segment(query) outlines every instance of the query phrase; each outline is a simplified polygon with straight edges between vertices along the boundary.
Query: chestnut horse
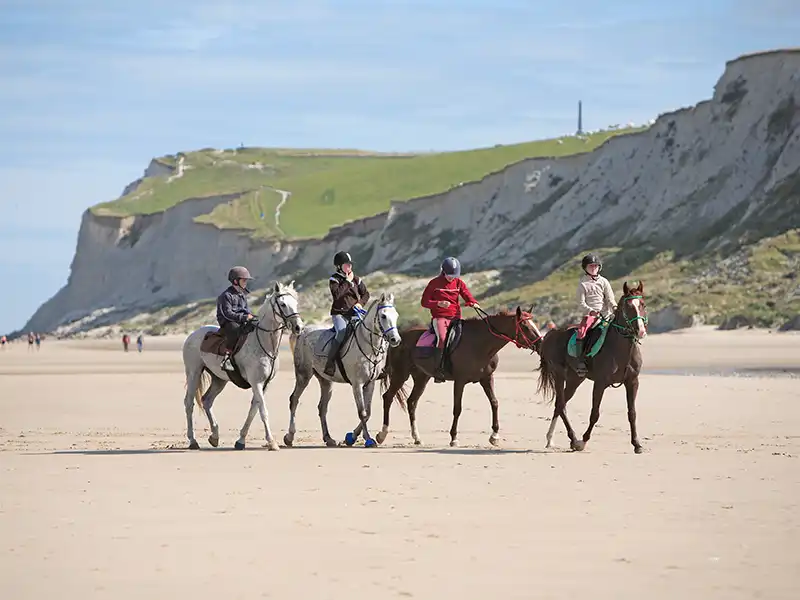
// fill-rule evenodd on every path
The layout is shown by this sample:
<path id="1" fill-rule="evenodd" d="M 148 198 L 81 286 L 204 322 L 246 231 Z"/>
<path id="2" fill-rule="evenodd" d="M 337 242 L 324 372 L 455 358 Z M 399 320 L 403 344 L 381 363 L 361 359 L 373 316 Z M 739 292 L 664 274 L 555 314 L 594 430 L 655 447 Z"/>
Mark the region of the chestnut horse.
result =
<path id="1" fill-rule="evenodd" d="M 644 298 L 644 286 L 642 281 L 624 284 L 622 297 L 611 320 L 604 344 L 595 357 L 585 359 L 588 371 L 580 376 L 577 371 L 577 359 L 569 356 L 567 348 L 575 327 L 553 330 L 547 333 L 541 343 L 538 391 L 546 394 L 551 402 L 555 398 L 555 408 L 546 440 L 549 448 L 557 418 L 560 416 L 566 428 L 572 450 L 583 451 L 600 416 L 600 407 L 605 388 L 625 385 L 632 446 L 637 454 L 643 451 L 637 435 L 635 403 L 639 385 L 638 379 L 642 363 L 642 356 L 638 345 L 646 335 L 647 316 Z M 566 405 L 586 378 L 593 380 L 592 407 L 589 424 L 581 440 L 577 440 L 566 414 Z"/>
<path id="2" fill-rule="evenodd" d="M 450 447 L 458 446 L 457 427 L 462 408 L 462 398 L 466 383 L 479 383 L 490 401 L 492 416 L 492 433 L 489 440 L 492 445 L 497 445 L 499 432 L 498 401 L 495 395 L 493 375 L 499 363 L 498 352 L 510 341 L 519 347 L 533 350 L 537 347 L 542 337 L 530 314 L 517 307 L 516 312 L 505 312 L 489 315 L 480 311 L 479 316 L 463 320 L 461 340 L 450 355 L 450 372 L 446 374 L 446 379 L 454 381 L 454 403 Z M 404 407 L 406 398 L 412 436 L 416 445 L 422 444 L 417 430 L 415 416 L 417 403 L 438 365 L 438 356 L 421 357 L 415 350 L 418 340 L 427 328 L 415 327 L 401 333 L 401 344 L 389 350 L 382 386 L 384 404 L 384 417 L 383 428 L 375 437 L 380 445 L 388 435 L 390 407 L 395 396 Z M 410 375 L 413 379 L 413 386 L 410 395 L 406 396 L 404 385 Z"/>

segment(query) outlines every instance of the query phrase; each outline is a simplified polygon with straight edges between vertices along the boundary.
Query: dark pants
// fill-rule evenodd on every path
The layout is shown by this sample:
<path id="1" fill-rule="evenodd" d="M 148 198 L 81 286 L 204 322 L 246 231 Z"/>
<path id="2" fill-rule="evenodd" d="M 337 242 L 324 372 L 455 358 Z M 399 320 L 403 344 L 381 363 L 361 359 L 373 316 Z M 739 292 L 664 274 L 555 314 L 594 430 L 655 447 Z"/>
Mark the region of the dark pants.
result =
<path id="1" fill-rule="evenodd" d="M 238 340 L 243 328 L 242 324 L 233 322 L 226 322 L 220 327 L 225 336 L 225 345 L 229 352 L 232 351 Z"/>

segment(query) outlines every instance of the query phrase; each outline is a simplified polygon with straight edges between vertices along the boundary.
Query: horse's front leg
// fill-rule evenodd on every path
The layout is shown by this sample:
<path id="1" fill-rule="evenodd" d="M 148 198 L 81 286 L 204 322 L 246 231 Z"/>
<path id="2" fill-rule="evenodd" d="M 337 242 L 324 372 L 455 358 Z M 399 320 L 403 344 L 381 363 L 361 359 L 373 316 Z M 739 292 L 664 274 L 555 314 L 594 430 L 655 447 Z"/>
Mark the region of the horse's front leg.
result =
<path id="1" fill-rule="evenodd" d="M 636 412 L 635 403 L 639 385 L 638 376 L 624 380 L 625 384 L 627 404 L 628 417 L 630 428 L 631 442 L 634 448 L 634 452 L 638 454 L 642 453 L 643 449 L 638 438 L 636 423 Z"/>
<path id="2" fill-rule="evenodd" d="M 460 415 L 462 411 L 462 400 L 465 383 L 455 380 L 453 389 L 454 393 L 453 418 L 450 433 L 451 437 L 450 446 L 454 447 L 458 446 L 457 433 L 457 426 Z"/>
<path id="3" fill-rule="evenodd" d="M 493 374 L 491 373 L 481 379 L 479 382 L 490 402 L 492 417 L 492 433 L 489 439 L 490 444 L 497 446 L 499 439 L 499 404 L 494 392 L 493 385 Z"/>
<path id="4" fill-rule="evenodd" d="M 368 431 L 367 425 L 368 415 L 365 403 L 365 389 L 369 384 L 352 383 L 352 389 L 354 398 L 359 419 L 359 425 L 355 428 L 353 432 L 349 432 L 345 437 L 344 444 L 351 447 L 355 442 L 359 434 L 363 432 L 365 442 L 365 446 L 370 447 L 377 446 L 376 442 L 372 439 Z"/>

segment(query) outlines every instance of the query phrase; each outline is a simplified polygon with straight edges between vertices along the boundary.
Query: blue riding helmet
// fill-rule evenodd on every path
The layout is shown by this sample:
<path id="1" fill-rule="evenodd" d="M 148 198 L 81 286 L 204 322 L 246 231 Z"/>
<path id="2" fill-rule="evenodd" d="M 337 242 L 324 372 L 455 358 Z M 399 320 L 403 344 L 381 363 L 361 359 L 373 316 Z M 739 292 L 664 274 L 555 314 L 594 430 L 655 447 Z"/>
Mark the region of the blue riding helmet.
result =
<path id="1" fill-rule="evenodd" d="M 458 259 L 454 257 L 448 257 L 441 263 L 441 269 L 444 274 L 453 276 L 460 277 L 461 273 L 461 265 Z"/>

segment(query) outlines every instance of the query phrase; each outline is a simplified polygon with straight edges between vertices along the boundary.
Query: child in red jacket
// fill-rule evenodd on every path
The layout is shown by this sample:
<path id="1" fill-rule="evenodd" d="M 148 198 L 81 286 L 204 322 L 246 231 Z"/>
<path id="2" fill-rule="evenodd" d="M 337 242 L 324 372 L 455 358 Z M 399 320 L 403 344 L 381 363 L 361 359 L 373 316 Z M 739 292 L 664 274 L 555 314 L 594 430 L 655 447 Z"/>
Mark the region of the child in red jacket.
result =
<path id="1" fill-rule="evenodd" d="M 437 339 L 437 349 L 441 350 L 444 346 L 448 326 L 451 320 L 462 317 L 459 297 L 464 298 L 467 306 L 480 308 L 478 303 L 468 288 L 465 282 L 460 278 L 461 268 L 460 262 L 455 257 L 448 257 L 442 262 L 440 274 L 429 282 L 422 295 L 421 306 L 430 310 Z M 434 378 L 436 383 L 444 381 L 442 354 Z"/>

